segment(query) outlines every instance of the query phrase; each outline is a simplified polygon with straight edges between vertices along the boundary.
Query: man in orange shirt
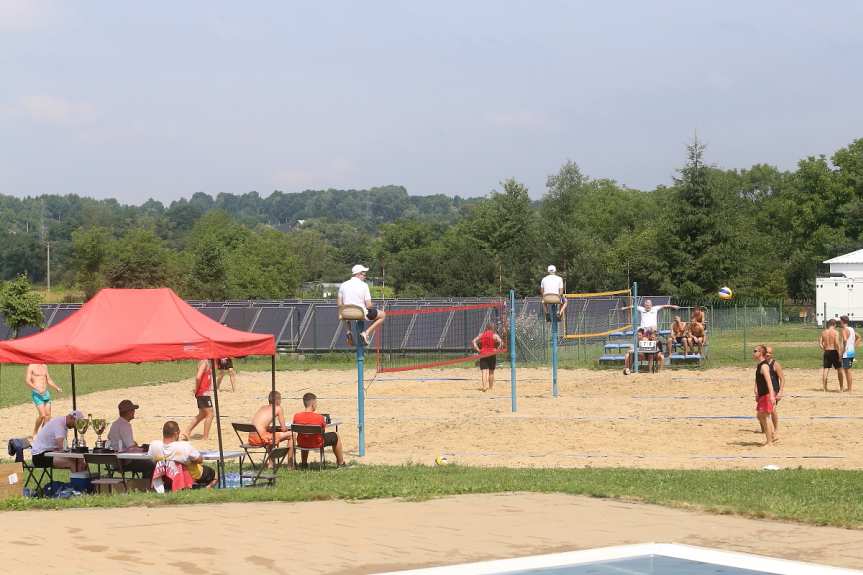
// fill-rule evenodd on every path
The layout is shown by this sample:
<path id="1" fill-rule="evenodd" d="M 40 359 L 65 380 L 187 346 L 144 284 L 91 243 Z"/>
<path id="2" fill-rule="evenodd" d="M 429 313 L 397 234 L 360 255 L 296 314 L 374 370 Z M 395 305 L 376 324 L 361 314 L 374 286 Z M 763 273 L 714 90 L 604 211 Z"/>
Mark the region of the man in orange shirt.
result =
<path id="1" fill-rule="evenodd" d="M 317 413 L 317 399 L 314 393 L 306 393 L 303 397 L 304 411 L 296 413 L 293 417 L 293 423 L 299 425 L 313 425 L 322 427 L 323 435 L 297 435 L 297 445 L 302 448 L 317 449 L 323 447 L 331 447 L 340 467 L 345 465 L 342 444 L 337 433 L 333 432 L 326 432 L 326 420 L 323 415 Z M 307 467 L 308 451 L 301 449 L 301 466 Z"/>

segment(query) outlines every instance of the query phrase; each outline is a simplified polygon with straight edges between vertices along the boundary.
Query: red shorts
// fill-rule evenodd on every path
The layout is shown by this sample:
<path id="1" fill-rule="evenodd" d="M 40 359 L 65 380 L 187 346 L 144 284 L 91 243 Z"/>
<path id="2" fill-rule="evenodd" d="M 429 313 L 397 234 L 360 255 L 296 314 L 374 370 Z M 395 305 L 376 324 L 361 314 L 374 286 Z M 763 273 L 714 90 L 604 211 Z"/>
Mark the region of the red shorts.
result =
<path id="1" fill-rule="evenodd" d="M 774 404 L 770 400 L 770 394 L 766 394 L 757 398 L 757 412 L 773 413 L 774 409 Z"/>

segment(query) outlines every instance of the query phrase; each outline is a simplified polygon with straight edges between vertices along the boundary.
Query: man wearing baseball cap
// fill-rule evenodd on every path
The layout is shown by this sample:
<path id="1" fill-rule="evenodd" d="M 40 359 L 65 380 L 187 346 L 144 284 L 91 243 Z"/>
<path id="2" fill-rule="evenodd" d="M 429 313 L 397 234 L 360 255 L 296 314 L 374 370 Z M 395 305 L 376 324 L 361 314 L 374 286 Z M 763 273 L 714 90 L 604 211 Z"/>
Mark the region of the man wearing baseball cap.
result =
<path id="1" fill-rule="evenodd" d="M 134 438 L 131 422 L 135 417 L 135 413 L 139 406 L 127 398 L 118 403 L 118 412 L 119 416 L 112 424 L 108 433 L 108 438 L 111 447 L 118 452 L 131 452 L 135 453 L 146 452 L 146 448 L 137 444 Z M 154 461 L 144 460 L 124 461 L 124 469 L 128 471 L 139 472 L 145 477 L 151 477 L 155 466 Z"/>
<path id="2" fill-rule="evenodd" d="M 548 275 L 541 280 L 541 286 L 540 293 L 541 297 L 550 294 L 556 294 L 560 296 L 561 300 L 561 305 L 559 306 L 558 313 L 559 318 L 563 318 L 568 301 L 563 297 L 564 291 L 564 286 L 563 279 L 556 274 L 556 267 L 550 264 L 547 268 Z M 543 306 L 547 321 L 551 320 L 545 303 Z"/>
<path id="3" fill-rule="evenodd" d="M 42 468 L 49 467 L 70 469 L 72 471 L 80 471 L 87 467 L 83 459 L 67 458 L 54 458 L 44 455 L 49 451 L 63 451 L 68 429 L 74 428 L 77 420 L 87 418 L 81 411 L 75 410 L 67 415 L 52 418 L 42 426 L 31 444 L 33 466 Z"/>
<path id="4" fill-rule="evenodd" d="M 372 301 L 369 288 L 365 281 L 366 272 L 370 269 L 358 263 L 352 267 L 352 277 L 340 285 L 337 301 L 339 306 L 346 305 L 352 305 L 362 308 L 365 316 L 372 324 L 365 330 L 359 334 L 368 346 L 372 334 L 384 320 L 386 316 L 384 311 L 376 309 Z M 350 330 L 348 333 L 350 343 Z"/>

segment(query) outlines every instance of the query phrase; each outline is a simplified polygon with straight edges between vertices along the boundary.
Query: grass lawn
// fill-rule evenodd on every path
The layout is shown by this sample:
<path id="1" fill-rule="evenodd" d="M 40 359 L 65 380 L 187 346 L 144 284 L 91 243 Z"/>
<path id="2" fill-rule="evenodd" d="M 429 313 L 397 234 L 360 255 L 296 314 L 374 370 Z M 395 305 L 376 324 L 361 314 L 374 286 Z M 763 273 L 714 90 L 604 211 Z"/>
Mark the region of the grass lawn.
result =
<path id="1" fill-rule="evenodd" d="M 373 466 L 355 465 L 343 470 L 309 471 L 283 471 L 276 487 L 189 491 L 165 495 L 150 493 L 108 496 L 83 496 L 65 500 L 13 498 L 0 502 L 0 510 L 143 506 L 229 502 L 275 501 L 289 502 L 334 499 L 352 500 L 396 497 L 414 500 L 461 494 L 518 492 L 560 493 L 613 498 L 704 510 L 708 512 L 795 521 L 803 523 L 863 529 L 863 471 L 813 470 L 751 471 L 596 469 L 527 469 L 407 466 Z"/>

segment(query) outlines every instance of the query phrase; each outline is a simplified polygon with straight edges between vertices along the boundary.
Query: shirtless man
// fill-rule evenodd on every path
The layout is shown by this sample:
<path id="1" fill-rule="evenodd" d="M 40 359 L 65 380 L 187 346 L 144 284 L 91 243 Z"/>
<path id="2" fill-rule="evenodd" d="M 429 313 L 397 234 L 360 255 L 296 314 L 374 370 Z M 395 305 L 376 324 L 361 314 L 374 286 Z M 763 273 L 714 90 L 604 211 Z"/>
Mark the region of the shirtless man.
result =
<path id="1" fill-rule="evenodd" d="M 819 340 L 819 345 L 823 352 L 822 386 L 824 391 L 828 391 L 827 382 L 829 370 L 832 367 L 836 369 L 839 383 L 839 392 L 844 391 L 844 384 L 841 357 L 843 351 L 842 346 L 842 341 L 838 333 L 835 329 L 836 321 L 832 318 L 827 321 L 827 326 L 821 333 Z"/>
<path id="2" fill-rule="evenodd" d="M 684 355 L 690 354 L 690 350 L 694 355 L 696 347 L 698 348 L 698 353 L 703 353 L 703 347 L 706 341 L 706 336 L 704 326 L 703 324 L 693 320 L 688 325 L 689 336 L 684 341 Z"/>
<path id="3" fill-rule="evenodd" d="M 36 407 L 38 414 L 35 422 L 33 436 L 35 437 L 41 426 L 48 422 L 51 417 L 51 394 L 48 388 L 49 386 L 58 392 L 62 392 L 61 388 L 55 384 L 49 374 L 45 364 L 29 364 L 26 371 L 25 378 L 26 385 L 31 389 L 31 398 Z"/>
<path id="4" fill-rule="evenodd" d="M 705 324 L 705 318 L 703 309 L 699 306 L 694 306 L 690 317 L 691 321 L 699 323 L 703 325 Z"/>
<path id="5" fill-rule="evenodd" d="M 270 428 L 273 422 L 273 406 L 275 406 L 275 413 L 280 429 L 286 429 L 284 414 L 281 405 L 281 394 L 277 391 L 271 391 L 268 397 L 268 404 L 260 407 L 252 418 L 252 423 L 257 431 L 249 434 L 248 444 L 258 447 L 273 448 L 273 434 Z M 292 438 L 292 432 L 288 430 L 275 432 L 275 443 L 287 442 L 289 448 L 288 461 L 293 462 L 294 452 Z"/>
<path id="6" fill-rule="evenodd" d="M 681 320 L 681 316 L 674 316 L 667 343 L 668 351 L 668 356 L 672 353 L 675 345 L 679 347 L 685 347 L 685 340 L 687 329 L 687 324 Z"/>

